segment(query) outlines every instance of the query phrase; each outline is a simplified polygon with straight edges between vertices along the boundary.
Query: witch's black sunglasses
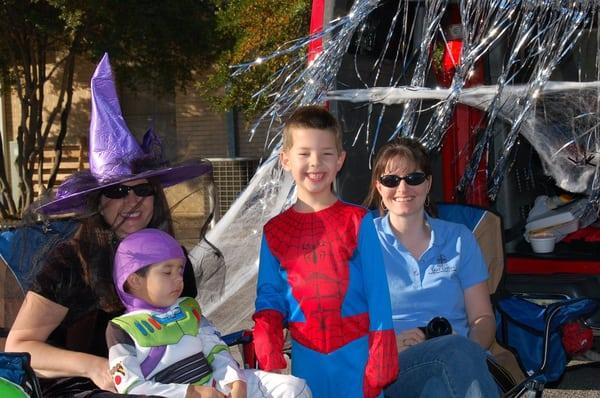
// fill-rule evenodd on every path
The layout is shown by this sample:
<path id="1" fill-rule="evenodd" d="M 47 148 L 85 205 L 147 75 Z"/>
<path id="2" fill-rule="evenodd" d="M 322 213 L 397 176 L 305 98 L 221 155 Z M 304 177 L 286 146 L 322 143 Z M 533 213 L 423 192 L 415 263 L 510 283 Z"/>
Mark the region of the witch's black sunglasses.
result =
<path id="1" fill-rule="evenodd" d="M 422 184 L 426 180 L 427 176 L 424 172 L 414 172 L 404 176 L 392 175 L 394 174 L 384 175 L 379 177 L 379 180 L 382 185 L 389 188 L 394 188 L 399 186 L 403 179 L 408 185 L 414 186 Z"/>
<path id="2" fill-rule="evenodd" d="M 106 188 L 101 191 L 102 195 L 110 199 L 122 199 L 129 195 L 129 191 L 133 191 L 136 196 L 141 197 L 148 197 L 154 195 L 155 191 L 151 183 L 146 182 L 133 186 L 129 186 L 121 184 L 116 185 L 112 186 Z"/>

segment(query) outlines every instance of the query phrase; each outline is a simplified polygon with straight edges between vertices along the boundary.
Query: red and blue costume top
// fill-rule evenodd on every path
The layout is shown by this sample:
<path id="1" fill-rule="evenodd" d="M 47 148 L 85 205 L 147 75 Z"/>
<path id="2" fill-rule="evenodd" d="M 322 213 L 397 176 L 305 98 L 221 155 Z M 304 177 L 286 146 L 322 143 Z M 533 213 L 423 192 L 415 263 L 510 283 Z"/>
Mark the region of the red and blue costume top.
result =
<path id="1" fill-rule="evenodd" d="M 398 358 L 395 337 L 392 326 L 390 299 L 380 246 L 371 215 L 364 208 L 338 201 L 327 209 L 310 213 L 300 213 L 291 208 L 271 220 L 265 225 L 260 257 L 257 291 L 254 338 L 260 367 L 266 370 L 280 369 L 286 366 L 283 354 L 283 327 L 287 326 L 292 336 L 292 374 L 306 379 L 315 397 L 377 397 L 384 387 L 395 379 L 398 371 Z"/>

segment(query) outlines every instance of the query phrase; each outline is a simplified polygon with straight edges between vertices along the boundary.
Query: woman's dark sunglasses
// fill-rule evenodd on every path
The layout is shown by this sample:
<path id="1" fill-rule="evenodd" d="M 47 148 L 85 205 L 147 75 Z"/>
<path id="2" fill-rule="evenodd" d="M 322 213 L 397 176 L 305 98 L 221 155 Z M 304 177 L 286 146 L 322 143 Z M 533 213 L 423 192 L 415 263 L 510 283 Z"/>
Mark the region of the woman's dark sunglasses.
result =
<path id="1" fill-rule="evenodd" d="M 121 199 L 126 197 L 129 193 L 129 191 L 133 191 L 136 196 L 141 197 L 148 197 L 154 195 L 155 191 L 151 183 L 143 183 L 133 186 L 121 185 L 123 184 L 116 185 L 103 189 L 101 193 L 106 197 L 112 199 Z"/>
<path id="2" fill-rule="evenodd" d="M 379 177 L 379 180 L 382 185 L 389 188 L 394 188 L 399 186 L 401 181 L 403 180 L 409 185 L 414 186 L 422 184 L 426 180 L 427 176 L 424 172 L 414 172 L 404 176 L 400 176 L 391 174 Z"/>

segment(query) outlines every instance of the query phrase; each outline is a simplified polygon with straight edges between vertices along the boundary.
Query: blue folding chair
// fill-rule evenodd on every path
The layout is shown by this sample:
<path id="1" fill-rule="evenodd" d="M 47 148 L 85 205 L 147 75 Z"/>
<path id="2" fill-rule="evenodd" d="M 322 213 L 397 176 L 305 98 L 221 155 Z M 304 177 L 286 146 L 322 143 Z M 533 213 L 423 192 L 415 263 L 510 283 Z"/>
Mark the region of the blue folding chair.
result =
<path id="1" fill-rule="evenodd" d="M 569 358 L 563 347 L 561 336 L 561 326 L 572 321 L 585 318 L 593 313 L 598 308 L 598 303 L 595 299 L 583 298 L 566 299 L 546 306 L 539 305 L 520 296 L 507 296 L 496 301 L 497 338 L 500 343 L 516 352 L 521 366 L 529 376 L 508 392 L 509 396 L 519 396 L 525 394 L 532 397 L 539 395 L 547 383 L 558 380 L 564 374 Z"/>
<path id="2" fill-rule="evenodd" d="M 27 353 L 0 353 L 0 396 L 4 398 L 21 398 L 25 397 L 34 398 L 42 398 L 42 394 L 38 379 L 35 375 L 33 370 L 30 365 L 30 355 Z"/>
<path id="3" fill-rule="evenodd" d="M 500 344 L 514 353 L 521 369 L 528 376 L 517 382 L 510 388 L 503 388 L 504 397 L 517 397 L 522 396 L 533 397 L 540 396 L 546 383 L 558 380 L 564 373 L 568 359 L 563 347 L 560 332 L 561 326 L 574 320 L 583 319 L 593 313 L 598 305 L 596 300 L 587 298 L 567 299 L 543 307 L 525 298 L 505 293 L 496 293 L 493 302 L 496 309 L 496 318 L 497 326 L 496 339 Z M 487 209 L 469 205 L 449 203 L 438 204 L 438 218 L 466 225 L 474 234 L 482 250 L 490 271 L 490 292 L 495 293 L 503 274 L 504 264 L 504 253 L 501 217 Z"/>
<path id="4" fill-rule="evenodd" d="M 44 255 L 55 245 L 71 236 L 79 223 L 71 220 L 56 220 L 58 221 L 47 222 L 7 229 L 0 232 L 0 303 L 2 316 L 0 320 L 0 340 L 6 337 L 26 292 L 29 288 L 38 264 Z"/>

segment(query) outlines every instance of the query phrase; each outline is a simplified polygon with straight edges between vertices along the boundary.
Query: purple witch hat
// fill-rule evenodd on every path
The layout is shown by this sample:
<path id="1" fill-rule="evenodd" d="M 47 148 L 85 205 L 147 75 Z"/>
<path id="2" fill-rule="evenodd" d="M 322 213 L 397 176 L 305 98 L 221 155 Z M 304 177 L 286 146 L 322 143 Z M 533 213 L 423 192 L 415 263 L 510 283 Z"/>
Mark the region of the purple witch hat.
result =
<path id="1" fill-rule="evenodd" d="M 38 210 L 46 214 L 56 214 L 79 211 L 84 208 L 89 194 L 110 186 L 133 180 L 153 178 L 159 182 L 163 188 L 203 175 L 213 169 L 209 162 L 190 161 L 177 165 L 167 166 L 156 148 L 160 141 L 150 130 L 144 138 L 144 147 L 140 146 L 129 130 L 122 115 L 109 61 L 108 54 L 105 54 L 97 67 L 91 80 L 92 106 L 89 140 L 89 161 L 90 169 L 76 173 L 66 179 L 57 189 L 52 200 L 40 206 Z"/>

